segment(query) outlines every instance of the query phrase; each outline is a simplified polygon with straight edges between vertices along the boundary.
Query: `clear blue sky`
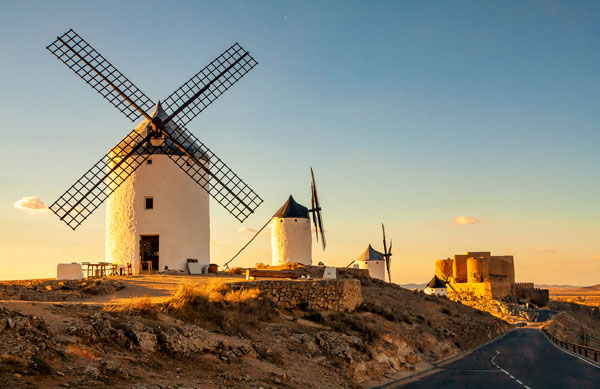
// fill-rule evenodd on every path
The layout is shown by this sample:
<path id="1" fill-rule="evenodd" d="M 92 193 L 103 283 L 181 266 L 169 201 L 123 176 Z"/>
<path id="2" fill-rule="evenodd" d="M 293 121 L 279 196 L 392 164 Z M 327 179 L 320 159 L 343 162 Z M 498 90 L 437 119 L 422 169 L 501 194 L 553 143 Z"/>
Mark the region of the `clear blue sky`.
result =
<path id="1" fill-rule="evenodd" d="M 22 196 L 37 196 L 49 204 L 134 125 L 45 50 L 45 46 L 71 26 L 155 101 L 164 98 L 236 40 L 253 54 L 260 64 L 188 126 L 266 200 L 261 209 L 243 225 L 258 229 L 291 193 L 299 202 L 309 203 L 309 165 L 315 167 L 329 244 L 325 254 L 314 248 L 314 259 L 344 266 L 370 243 L 380 248 L 380 222 L 384 222 L 394 242 L 393 278 L 398 282 L 425 282 L 433 275 L 433 260 L 472 249 L 515 254 L 517 280 L 591 285 L 600 279 L 600 1 L 586 1 L 322 2 L 220 2 L 170 1 L 121 2 L 5 1 L 0 2 L 0 94 L 3 146 L 0 155 L 0 279 L 53 275 L 58 262 L 87 259 L 100 260 L 104 254 L 104 208 L 100 209 L 74 233 L 51 214 L 32 214 L 12 207 Z M 223 264 L 251 235 L 236 231 L 241 224 L 212 202 L 212 260 Z M 239 266 L 270 261 L 270 240 L 261 237 L 239 258 Z M 462 226 L 453 221 L 460 215 L 480 222 Z"/>

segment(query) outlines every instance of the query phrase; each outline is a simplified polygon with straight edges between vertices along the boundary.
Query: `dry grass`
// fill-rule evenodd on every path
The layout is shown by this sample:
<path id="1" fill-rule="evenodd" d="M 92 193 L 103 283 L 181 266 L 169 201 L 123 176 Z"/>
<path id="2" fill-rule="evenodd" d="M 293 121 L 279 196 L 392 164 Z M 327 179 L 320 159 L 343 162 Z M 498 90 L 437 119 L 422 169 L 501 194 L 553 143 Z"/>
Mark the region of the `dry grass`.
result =
<path id="1" fill-rule="evenodd" d="M 272 320 L 276 309 L 275 304 L 269 299 L 261 297 L 259 289 L 253 288 L 248 288 L 233 290 L 224 283 L 216 280 L 211 282 L 199 285 L 181 285 L 171 298 L 161 303 L 154 303 L 149 297 L 136 298 L 125 304 L 110 304 L 105 307 L 106 311 L 137 315 L 155 319 L 159 312 L 163 313 L 186 322 L 229 334 L 247 336 L 249 330 L 261 322 Z"/>
<path id="2" fill-rule="evenodd" d="M 160 310 L 160 304 L 153 302 L 150 297 L 144 296 L 146 297 L 140 297 L 130 298 L 127 303 L 121 304 L 112 303 L 110 302 L 104 306 L 104 310 L 109 312 L 120 313 L 132 314 L 151 318 L 155 318 Z"/>

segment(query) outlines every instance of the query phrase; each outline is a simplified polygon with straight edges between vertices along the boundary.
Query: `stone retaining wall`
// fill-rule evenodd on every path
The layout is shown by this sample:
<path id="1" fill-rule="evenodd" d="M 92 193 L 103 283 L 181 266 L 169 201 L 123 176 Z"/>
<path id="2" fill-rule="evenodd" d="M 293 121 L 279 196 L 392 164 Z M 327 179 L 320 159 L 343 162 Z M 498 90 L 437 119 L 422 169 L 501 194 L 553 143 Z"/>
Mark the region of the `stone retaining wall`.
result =
<path id="1" fill-rule="evenodd" d="M 327 310 L 334 311 L 352 311 L 362 303 L 362 294 L 360 281 L 355 279 L 337 279 L 333 280 L 319 279 L 302 279 L 298 280 L 258 280 L 229 284 L 232 289 L 249 288 L 258 288 L 264 296 L 268 297 L 275 301 L 280 307 L 288 309 L 295 308 L 300 308 L 321 311 Z"/>

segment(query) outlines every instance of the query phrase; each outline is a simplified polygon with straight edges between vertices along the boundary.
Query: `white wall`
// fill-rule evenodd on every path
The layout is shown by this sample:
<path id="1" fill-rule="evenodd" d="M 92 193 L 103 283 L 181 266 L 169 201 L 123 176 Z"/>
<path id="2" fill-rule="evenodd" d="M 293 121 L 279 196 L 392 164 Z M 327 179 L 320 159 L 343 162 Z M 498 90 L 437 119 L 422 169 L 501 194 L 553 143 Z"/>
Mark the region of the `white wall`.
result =
<path id="1" fill-rule="evenodd" d="M 385 260 L 377 260 L 361 261 L 357 260 L 356 262 L 358 265 L 359 269 L 368 269 L 371 278 L 376 278 L 385 281 Z"/>
<path id="2" fill-rule="evenodd" d="M 306 218 L 280 218 L 274 217 L 271 222 L 272 263 L 273 267 L 274 266 L 297 262 L 306 265 L 312 265 L 312 245 L 310 219 Z"/>
<path id="3" fill-rule="evenodd" d="M 152 165 L 143 164 L 107 199 L 106 222 L 106 261 L 123 265 L 130 261 L 136 274 L 139 270 L 140 256 L 139 245 L 140 235 L 159 235 L 159 271 L 165 267 L 187 271 L 187 258 L 196 258 L 202 264 L 210 264 L 210 237 L 209 194 L 195 182 L 166 155 L 162 154 L 151 155 Z M 154 210 L 145 210 L 145 199 L 148 195 L 154 198 Z"/>
<path id="4" fill-rule="evenodd" d="M 447 288 L 433 288 L 427 287 L 422 291 L 426 294 L 431 295 L 436 295 L 447 296 Z"/>

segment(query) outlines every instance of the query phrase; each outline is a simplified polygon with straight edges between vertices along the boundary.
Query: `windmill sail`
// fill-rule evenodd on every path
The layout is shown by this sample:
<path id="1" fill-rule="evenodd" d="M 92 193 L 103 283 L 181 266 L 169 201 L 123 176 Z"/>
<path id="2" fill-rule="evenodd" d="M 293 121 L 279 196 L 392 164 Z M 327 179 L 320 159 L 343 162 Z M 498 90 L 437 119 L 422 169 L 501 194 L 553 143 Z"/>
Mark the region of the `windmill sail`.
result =
<path id="1" fill-rule="evenodd" d="M 61 196 L 50 206 L 50 210 L 74 230 L 96 210 L 102 202 L 120 186 L 153 152 L 153 147 L 148 143 L 149 137 L 145 137 L 134 129 L 110 151 L 95 164 Z"/>
<path id="2" fill-rule="evenodd" d="M 179 125 L 184 126 L 193 119 L 215 100 L 248 72 L 257 65 L 257 61 L 248 54 L 237 42 L 229 48 L 164 100 L 163 105 L 166 110 L 173 112 L 172 119 L 177 120 Z M 182 109 L 184 101 L 193 98 L 193 102 Z"/>
<path id="3" fill-rule="evenodd" d="M 50 209 L 72 229 L 76 228 L 154 152 L 165 153 L 198 184 L 240 221 L 244 221 L 264 201 L 251 189 L 218 157 L 181 125 L 174 122 L 177 118 L 187 123 L 254 67 L 258 63 L 240 46 L 236 43 L 171 95 L 168 99 L 169 117 L 158 104 L 152 117 L 148 113 L 154 105 L 151 100 L 82 38 L 71 29 L 46 48 L 131 120 L 136 120 L 143 116 L 146 120 L 120 142 L 53 203 Z M 163 143 L 158 146 L 152 145 L 151 140 L 161 137 Z M 188 156 L 188 162 L 176 155 Z"/>
<path id="4" fill-rule="evenodd" d="M 391 284 L 391 260 L 392 252 L 391 250 L 392 246 L 392 242 L 390 239 L 390 245 L 389 249 L 388 249 L 386 241 L 385 228 L 383 222 L 382 225 L 383 242 L 384 250 L 384 255 L 386 267 L 388 274 L 388 279 Z"/>
<path id="5" fill-rule="evenodd" d="M 145 112 L 151 111 L 155 104 L 140 90 L 108 61 L 73 30 L 71 29 L 59 37 L 46 48 L 107 100 L 133 122 L 143 116 L 131 102 Z"/>
<path id="6" fill-rule="evenodd" d="M 190 164 L 172 154 L 168 154 L 171 159 L 191 178 L 210 194 L 210 195 L 242 223 L 264 201 L 246 184 L 217 156 L 191 133 L 182 127 L 175 126 L 173 130 L 169 132 L 169 138 L 166 143 L 182 147 L 196 163 Z"/>
<path id="7" fill-rule="evenodd" d="M 319 234 L 321 235 L 321 242 L 324 251 L 326 246 L 325 234 L 324 233 L 322 217 L 321 215 L 322 209 L 319 202 L 314 173 L 312 167 L 310 168 L 312 181 L 311 184 L 311 199 L 313 222 L 315 226 L 315 232 L 317 235 L 317 242 Z"/>

